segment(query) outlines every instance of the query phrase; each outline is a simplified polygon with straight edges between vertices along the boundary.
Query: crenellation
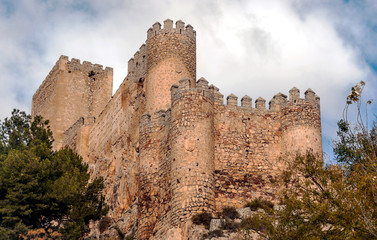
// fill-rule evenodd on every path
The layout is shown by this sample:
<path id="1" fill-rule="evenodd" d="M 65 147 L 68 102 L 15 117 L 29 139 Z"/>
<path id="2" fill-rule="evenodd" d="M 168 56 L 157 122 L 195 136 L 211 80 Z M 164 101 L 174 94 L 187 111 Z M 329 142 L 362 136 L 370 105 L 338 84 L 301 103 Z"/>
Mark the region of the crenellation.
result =
<path id="1" fill-rule="evenodd" d="M 163 23 L 163 29 L 162 27 L 161 29 L 162 25 L 158 22 L 152 25 L 152 28 L 149 28 L 147 32 L 147 41 L 151 38 L 160 34 L 171 33 L 175 33 L 179 34 L 184 35 L 192 39 L 196 39 L 196 32 L 192 26 L 188 24 L 186 27 L 184 22 L 180 20 L 176 21 L 175 25 L 175 29 L 173 26 L 173 21 L 169 19 L 166 19 Z"/>
<path id="2" fill-rule="evenodd" d="M 316 95 L 314 91 L 309 88 L 309 89 L 306 90 L 304 94 L 305 94 L 305 100 L 308 102 L 316 105 L 317 104 L 316 101 Z"/>
<path id="3" fill-rule="evenodd" d="M 104 69 L 103 70 L 103 65 L 98 64 L 94 64 L 94 70 L 99 71 L 103 71 Z"/>
<path id="4" fill-rule="evenodd" d="M 274 95 L 272 100 L 269 103 L 269 109 L 273 111 L 279 111 L 287 106 L 288 102 L 287 100 L 287 96 L 281 93 L 277 93 L 279 94 Z"/>
<path id="5" fill-rule="evenodd" d="M 315 94 L 315 101 L 317 105 L 316 104 L 317 108 L 320 108 L 320 97 L 319 96 Z"/>
<path id="6" fill-rule="evenodd" d="M 184 79 L 179 80 L 179 84 L 178 89 L 181 90 L 187 90 L 191 88 L 191 80 L 187 77 L 182 78 Z"/>
<path id="7" fill-rule="evenodd" d="M 186 32 L 188 36 L 192 37 L 196 37 L 196 33 L 191 25 L 187 25 L 186 28 Z"/>
<path id="8" fill-rule="evenodd" d="M 58 61 L 60 60 L 67 61 L 69 60 L 68 56 L 62 55 L 61 55 Z"/>
<path id="9" fill-rule="evenodd" d="M 252 97 L 251 99 L 248 95 L 244 95 L 246 96 L 242 97 L 241 102 L 241 107 L 243 110 L 250 111 L 252 110 Z"/>
<path id="10" fill-rule="evenodd" d="M 169 19 L 165 19 L 167 20 L 164 20 L 164 29 L 165 31 L 169 31 L 173 29 L 173 21 Z"/>
<path id="11" fill-rule="evenodd" d="M 128 64 L 128 75 L 126 78 L 127 80 L 132 79 L 137 80 L 141 78 L 145 78 L 146 73 L 146 69 L 147 63 L 146 64 L 147 59 L 146 55 L 147 55 L 146 45 L 142 44 L 139 49 L 139 50 L 135 52 L 133 58 L 129 59 Z"/>
<path id="12" fill-rule="evenodd" d="M 237 107 L 238 97 L 233 94 L 230 94 L 227 98 L 227 106 Z"/>
<path id="13" fill-rule="evenodd" d="M 84 68 L 90 68 L 94 65 L 90 62 L 88 61 L 83 61 L 82 65 L 83 65 Z"/>
<path id="14" fill-rule="evenodd" d="M 259 111 L 265 111 L 266 109 L 266 100 L 261 97 L 258 97 L 255 102 L 255 109 Z"/>
<path id="15" fill-rule="evenodd" d="M 128 64 L 128 75 L 134 74 L 133 73 L 135 69 L 135 63 L 134 58 L 130 58 L 132 59 L 129 59 Z"/>
<path id="16" fill-rule="evenodd" d="M 144 44 L 142 44 L 139 49 L 140 55 L 144 60 L 146 53 L 146 45 Z"/>
<path id="17" fill-rule="evenodd" d="M 80 60 L 75 58 L 72 58 L 70 62 L 73 64 L 80 64 Z"/>
<path id="18" fill-rule="evenodd" d="M 109 67 L 105 67 L 105 70 L 102 64 L 92 64 L 92 63 L 88 61 L 83 61 L 81 64 L 81 60 L 76 58 L 71 58 L 70 62 L 68 56 L 64 56 L 62 55 L 57 62 L 56 66 L 57 65 L 59 65 L 59 69 L 64 70 L 66 70 L 66 66 L 68 66 L 73 69 L 81 71 L 88 71 L 92 70 L 100 72 L 112 72 L 113 70 L 113 68 Z"/>
<path id="19" fill-rule="evenodd" d="M 140 52 L 139 51 L 135 51 L 137 52 L 133 55 L 135 56 L 133 57 L 136 63 L 135 62 L 136 67 L 138 67 L 140 58 Z"/>
<path id="20" fill-rule="evenodd" d="M 300 90 L 295 87 L 293 87 L 289 92 L 289 101 L 293 101 L 291 102 L 296 103 L 300 97 Z"/>
<path id="21" fill-rule="evenodd" d="M 176 20 L 176 29 L 182 31 L 184 30 L 185 24 L 182 20 L 178 20 L 177 22 Z"/>
<path id="22" fill-rule="evenodd" d="M 157 22 L 152 25 L 153 27 L 153 29 L 155 32 L 156 35 L 161 29 L 161 24 L 158 22 Z"/>
<path id="23" fill-rule="evenodd" d="M 219 88 L 215 86 L 212 83 L 209 87 L 209 90 L 210 88 L 213 92 L 214 96 L 214 101 L 218 104 L 223 105 L 223 101 L 224 95 L 219 92 Z"/>
<path id="24" fill-rule="evenodd" d="M 279 93 L 272 98 L 266 110 L 266 100 L 260 97 L 256 99 L 254 109 L 251 96 L 245 95 L 238 107 L 238 97 L 231 93 L 224 104 L 224 96 L 217 88 L 202 77 L 196 81 L 196 33 L 191 25 L 187 25 L 181 20 L 175 21 L 175 28 L 171 19 L 165 19 L 162 26 L 157 21 L 147 32 L 147 40 L 128 62 L 128 75 L 112 97 L 112 68 L 89 62 L 61 56 L 33 97 L 32 116 L 40 114 L 51 121 L 51 128 L 57 143 L 56 148 L 67 146 L 80 153 L 88 164 L 92 179 L 98 176 L 104 177 L 104 191 L 106 203 L 110 206 L 109 216 L 124 224 L 120 229 L 124 234 L 135 230 L 137 239 L 169 239 L 167 233 L 172 229 L 183 232 L 186 223 L 195 213 L 220 211 L 225 206 L 238 207 L 255 198 L 263 198 L 278 202 L 277 193 L 281 187 L 275 183 L 287 165 L 286 155 L 310 149 L 320 153 L 322 149 L 321 141 L 320 98 L 310 89 L 306 90 L 304 98 L 300 98 L 300 91 L 294 87 L 289 91 L 289 101 L 286 95 Z"/>
<path id="25" fill-rule="evenodd" d="M 147 32 L 147 39 L 149 39 L 153 37 L 154 35 L 155 37 L 155 34 L 153 30 L 153 28 L 149 28 Z"/>
<path id="26" fill-rule="evenodd" d="M 108 75 L 113 76 L 113 68 L 111 67 L 105 67 L 105 70 L 104 70 Z"/>
<path id="27" fill-rule="evenodd" d="M 66 65 L 69 60 L 68 56 L 61 55 L 60 57 L 50 72 L 49 74 L 50 76 L 51 72 L 55 72 L 57 69 L 64 70 L 66 69 Z M 47 80 L 47 77 L 46 78 Z"/>
<path id="28" fill-rule="evenodd" d="M 197 79 L 196 85 L 198 89 L 207 90 L 209 89 L 208 83 L 209 85 L 209 83 L 205 78 L 201 77 L 198 81 Z"/>

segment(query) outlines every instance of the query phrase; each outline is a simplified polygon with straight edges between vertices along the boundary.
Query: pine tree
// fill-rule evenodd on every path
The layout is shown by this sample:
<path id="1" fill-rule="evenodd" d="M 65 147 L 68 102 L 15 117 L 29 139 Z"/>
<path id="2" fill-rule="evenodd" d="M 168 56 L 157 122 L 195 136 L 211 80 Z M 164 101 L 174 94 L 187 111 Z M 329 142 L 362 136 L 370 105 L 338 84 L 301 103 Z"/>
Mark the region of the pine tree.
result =
<path id="1" fill-rule="evenodd" d="M 107 209 L 101 192 L 103 188 L 103 180 L 99 178 L 89 184 L 88 166 L 82 162 L 82 158 L 70 149 L 66 148 L 56 151 L 52 149 L 53 138 L 47 122 L 37 115 L 32 122 L 30 116 L 18 110 L 14 110 L 11 117 L 0 123 L 0 239 L 18 239 L 19 234 L 25 234 L 28 230 L 40 228 L 57 230 L 63 233 L 63 239 L 76 239 L 83 235 L 90 219 L 97 219 L 106 214 Z"/>

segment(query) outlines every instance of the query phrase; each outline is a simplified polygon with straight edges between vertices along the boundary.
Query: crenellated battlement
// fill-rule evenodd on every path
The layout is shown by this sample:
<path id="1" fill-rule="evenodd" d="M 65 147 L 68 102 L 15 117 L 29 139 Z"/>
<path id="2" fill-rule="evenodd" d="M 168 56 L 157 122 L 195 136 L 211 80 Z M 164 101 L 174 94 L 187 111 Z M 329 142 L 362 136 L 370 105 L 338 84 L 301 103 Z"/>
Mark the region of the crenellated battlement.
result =
<path id="1" fill-rule="evenodd" d="M 52 92 L 55 87 L 57 79 L 56 75 L 57 75 L 59 71 L 65 71 L 69 73 L 76 71 L 85 72 L 85 74 L 89 76 L 91 71 L 96 74 L 103 74 L 108 77 L 112 78 L 113 74 L 113 68 L 109 67 L 103 68 L 103 66 L 99 64 L 92 64 L 91 62 L 85 61 L 81 64 L 80 59 L 72 58 L 70 62 L 68 56 L 61 55 L 42 83 L 33 96 L 33 101 L 35 101 L 43 103 L 47 97 L 46 95 L 48 92 Z M 33 108 L 40 107 L 41 105 L 37 106 L 33 106 Z"/>
<path id="2" fill-rule="evenodd" d="M 147 57 L 146 45 L 144 44 L 142 44 L 138 51 L 134 54 L 133 58 L 129 59 L 128 64 L 128 74 L 131 75 L 135 73 L 144 74 L 145 74 L 146 70 L 146 66 L 147 66 L 146 62 L 147 60 L 146 55 Z"/>
<path id="3" fill-rule="evenodd" d="M 197 96 L 201 96 L 203 97 L 213 104 L 215 97 L 214 99 L 216 88 L 213 86 L 209 86 L 208 84 L 209 82 L 205 79 L 203 77 L 198 80 L 194 85 L 190 78 L 184 77 L 183 79 L 179 80 L 179 84 L 177 85 L 175 84 L 171 86 L 171 99 L 172 105 L 174 105 L 176 101 L 177 101 L 187 96 L 191 96 L 192 97 Z"/>
<path id="4" fill-rule="evenodd" d="M 146 43 L 143 43 L 139 49 L 134 55 L 133 58 L 129 59 L 128 64 L 128 75 L 138 74 L 141 75 L 145 75 L 147 71 L 147 65 L 148 67 L 147 61 L 148 49 L 147 44 L 149 40 L 158 35 L 164 35 L 169 33 L 178 34 L 184 36 L 186 36 L 195 41 L 196 37 L 196 33 L 191 25 L 185 25 L 184 21 L 178 20 L 175 25 L 175 29 L 173 26 L 173 21 L 169 19 L 165 19 L 163 27 L 158 21 L 147 31 L 147 39 Z M 153 64 L 151 61 L 150 65 Z"/>
<path id="5" fill-rule="evenodd" d="M 62 55 L 59 59 L 56 64 L 61 70 L 76 70 L 84 72 L 93 71 L 97 73 L 101 73 L 102 72 L 113 75 L 113 68 L 109 67 L 103 67 L 103 65 L 97 64 L 92 64 L 92 63 L 88 61 L 84 61 L 81 63 L 80 59 L 75 58 L 71 58 L 70 62 L 68 56 L 66 56 Z"/>
<path id="6" fill-rule="evenodd" d="M 140 130 L 141 132 L 145 131 L 146 128 L 153 126 L 160 126 L 164 125 L 167 120 L 169 119 L 171 111 L 170 109 L 167 110 L 161 109 L 155 112 L 151 115 L 149 113 L 145 113 L 142 115 L 139 124 L 140 122 Z"/>
<path id="7" fill-rule="evenodd" d="M 272 99 L 268 103 L 268 108 L 266 108 L 266 100 L 261 97 L 256 98 L 254 107 L 253 108 L 252 99 L 246 94 L 241 100 L 241 105 L 238 105 L 238 98 L 236 95 L 232 94 L 226 97 L 226 104 L 223 103 L 224 95 L 220 93 L 219 88 L 211 84 L 204 78 L 200 78 L 196 83 L 196 87 L 192 87 L 192 81 L 186 77 L 179 81 L 179 85 L 175 84 L 171 86 L 172 102 L 184 96 L 190 91 L 197 91 L 202 92 L 203 96 L 212 97 L 214 102 L 223 106 L 234 110 L 236 109 L 247 112 L 278 112 L 286 108 L 290 108 L 292 106 L 296 106 L 304 104 L 309 104 L 319 109 L 320 105 L 319 98 L 312 89 L 305 90 L 305 97 L 300 99 L 300 90 L 294 87 L 289 91 L 289 99 L 287 95 L 280 92 L 274 95 Z"/>
<path id="8" fill-rule="evenodd" d="M 158 22 L 154 23 L 152 27 L 148 29 L 147 34 L 147 39 L 153 38 L 155 36 L 161 34 L 172 33 L 176 33 L 180 34 L 185 35 L 193 39 L 197 38 L 196 37 L 196 32 L 191 25 L 186 25 L 186 27 L 184 21 L 178 20 L 175 25 L 175 29 L 173 26 L 173 21 L 169 19 L 166 19 L 163 23 L 163 28 L 162 25 Z"/>
<path id="9" fill-rule="evenodd" d="M 320 105 L 320 98 L 309 88 L 305 93 L 305 97 L 300 99 L 300 92 L 296 87 L 292 88 L 289 92 L 289 100 L 286 94 L 278 93 L 270 100 L 268 104 L 268 108 L 266 108 L 266 100 L 259 96 L 255 101 L 255 106 L 252 105 L 252 99 L 246 94 L 241 100 L 241 105 L 238 105 L 238 98 L 235 94 L 230 94 L 226 99 L 226 104 L 223 104 L 223 95 L 220 93 L 218 88 L 212 85 L 209 87 L 212 88 L 215 96 L 215 101 L 221 105 L 228 108 L 237 109 L 248 112 L 252 112 L 256 111 L 259 112 L 263 111 L 264 112 L 269 111 L 274 112 L 278 112 L 285 108 L 289 108 L 290 106 L 303 104 L 308 103 L 315 107 L 319 109 Z"/>

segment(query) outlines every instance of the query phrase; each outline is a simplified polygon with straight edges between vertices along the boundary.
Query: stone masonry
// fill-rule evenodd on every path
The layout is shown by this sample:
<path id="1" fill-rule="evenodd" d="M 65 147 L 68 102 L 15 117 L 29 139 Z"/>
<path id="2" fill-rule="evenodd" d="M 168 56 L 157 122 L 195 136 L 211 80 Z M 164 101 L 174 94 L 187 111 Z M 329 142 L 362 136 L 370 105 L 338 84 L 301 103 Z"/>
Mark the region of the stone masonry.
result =
<path id="1" fill-rule="evenodd" d="M 163 25 L 156 23 L 147 32 L 147 40 L 128 62 L 128 75 L 112 97 L 112 69 L 88 62 L 61 56 L 33 97 L 32 116 L 40 115 L 49 120 L 55 140 L 54 148 L 70 147 L 80 154 L 89 167 L 92 178 L 102 176 L 105 180 L 105 196 L 110 209 L 109 216 L 119 223 L 120 230 L 126 233 L 136 228 L 136 239 L 166 239 L 171 235 L 184 237 L 184 225 L 193 215 L 204 211 L 215 212 L 226 206 L 240 207 L 253 198 L 264 198 L 275 201 L 280 188 L 276 183 L 276 179 L 285 167 L 289 154 L 310 149 L 317 153 L 322 153 L 319 97 L 309 88 L 300 99 L 300 91 L 293 87 L 289 92 L 289 98 L 281 93 L 276 94 L 267 107 L 264 98 L 256 98 L 254 107 L 250 96 L 244 96 L 239 107 L 237 103 L 238 97 L 232 94 L 226 98 L 226 104 L 219 89 L 203 78 L 196 81 L 196 33 L 191 26 L 178 20 L 173 28 L 173 21 L 166 19 Z"/>

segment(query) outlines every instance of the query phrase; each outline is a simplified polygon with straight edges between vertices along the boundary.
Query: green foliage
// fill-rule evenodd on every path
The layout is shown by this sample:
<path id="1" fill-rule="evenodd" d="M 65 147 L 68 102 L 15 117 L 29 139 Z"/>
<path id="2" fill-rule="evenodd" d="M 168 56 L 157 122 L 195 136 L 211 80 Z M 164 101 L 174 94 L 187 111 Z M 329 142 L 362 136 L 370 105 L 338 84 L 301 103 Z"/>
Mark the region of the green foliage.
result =
<path id="1" fill-rule="evenodd" d="M 239 218 L 240 216 L 236 209 L 237 208 L 231 207 L 225 207 L 224 209 L 223 207 L 222 215 L 223 217 L 231 219 Z"/>
<path id="2" fill-rule="evenodd" d="M 203 212 L 198 214 L 197 214 L 192 217 L 192 222 L 197 225 L 203 225 L 208 229 L 209 229 L 210 223 L 212 219 L 212 214 L 211 214 L 207 212 Z"/>
<path id="3" fill-rule="evenodd" d="M 240 226 L 241 229 L 246 230 L 255 230 L 253 231 L 260 233 L 258 234 L 264 235 L 271 231 L 273 228 L 272 224 L 269 222 L 265 215 L 261 214 L 256 214 L 251 217 L 247 217 L 243 219 L 242 220 Z"/>
<path id="4" fill-rule="evenodd" d="M 222 228 L 224 230 L 228 230 L 233 232 L 238 230 L 240 226 L 241 225 L 237 222 L 235 222 L 235 221 L 228 218 L 222 223 L 221 229 Z"/>
<path id="5" fill-rule="evenodd" d="M 48 122 L 37 116 L 32 123 L 30 116 L 18 110 L 14 110 L 11 117 L 4 120 L 0 125 L 0 239 L 17 239 L 19 234 L 26 234 L 28 230 L 41 228 L 48 229 L 59 229 L 63 234 L 63 239 L 77 239 L 83 234 L 90 219 L 98 219 L 105 214 L 107 210 L 101 192 L 103 188 L 103 179 L 97 179 L 88 184 L 89 177 L 87 165 L 82 163 L 82 158 L 69 149 L 62 149 L 56 152 L 52 148 L 52 134 L 48 127 Z"/>
<path id="6" fill-rule="evenodd" d="M 245 205 L 245 207 L 249 207 L 251 210 L 252 211 L 257 211 L 258 209 L 262 209 L 266 211 L 267 212 L 271 212 L 273 209 L 274 204 L 271 202 L 267 200 L 263 199 L 257 199 L 259 198 L 255 199 L 254 199 Z"/>
<path id="7" fill-rule="evenodd" d="M 309 151 L 304 156 L 298 155 L 292 163 L 287 174 L 284 179 L 286 187 L 281 199 L 285 208 L 272 214 L 258 219 L 265 225 L 273 226 L 267 229 L 267 234 L 270 239 L 369 239 L 372 237 L 360 229 L 360 212 L 356 211 L 353 193 L 349 187 L 345 173 L 343 168 L 339 166 L 328 166 L 324 167 L 320 158 Z"/>
<path id="8" fill-rule="evenodd" d="M 214 238 L 223 237 L 224 235 L 222 230 L 213 230 L 215 231 L 211 231 L 206 234 L 203 235 L 202 239 L 210 239 Z"/>
<path id="9" fill-rule="evenodd" d="M 338 164 L 324 166 L 321 156 L 316 155 L 310 151 L 303 155 L 296 155 L 287 170 L 282 177 L 282 183 L 285 187 L 281 197 L 282 204 L 286 207 L 268 214 L 256 216 L 252 219 L 245 219 L 241 225 L 246 228 L 256 229 L 267 239 L 377 239 L 377 145 L 376 124 L 368 129 L 368 122 L 361 119 L 368 119 L 361 116 L 361 94 L 364 83 L 359 83 L 352 90 L 347 100 L 344 117 L 338 124 L 338 140 L 334 142 L 334 153 Z M 357 103 L 357 111 L 356 122 L 352 124 L 347 120 L 348 108 L 353 103 Z M 264 230 L 258 227 L 267 226 Z M 368 100 L 367 105 L 372 102 Z"/>

